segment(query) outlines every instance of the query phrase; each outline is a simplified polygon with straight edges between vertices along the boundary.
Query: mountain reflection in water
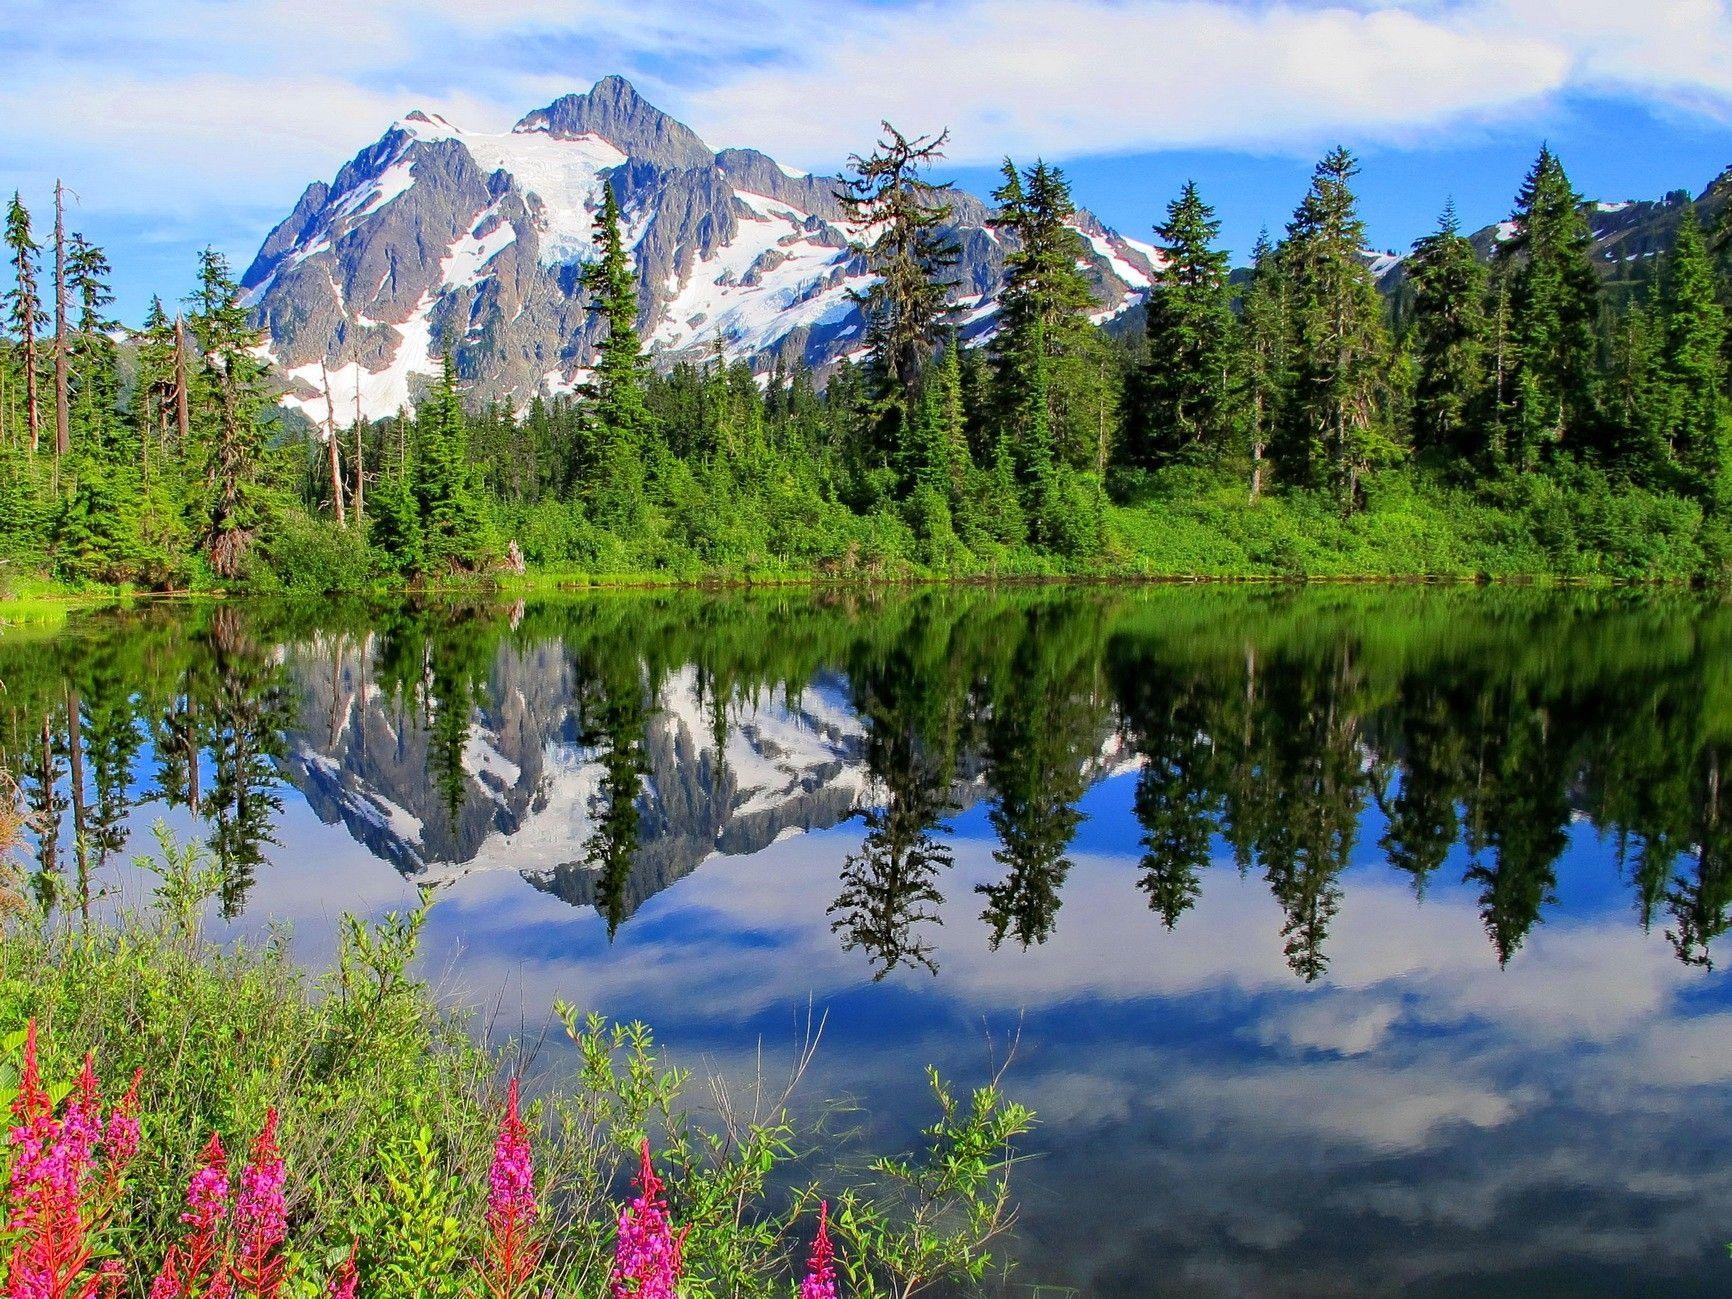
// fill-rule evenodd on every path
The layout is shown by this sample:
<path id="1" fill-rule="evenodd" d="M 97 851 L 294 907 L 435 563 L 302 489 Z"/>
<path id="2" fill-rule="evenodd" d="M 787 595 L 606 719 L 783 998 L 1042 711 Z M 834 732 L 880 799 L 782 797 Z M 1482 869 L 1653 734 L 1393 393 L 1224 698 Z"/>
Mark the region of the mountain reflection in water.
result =
<path id="1" fill-rule="evenodd" d="M 1455 590 L 1160 589 L 770 596 L 617 596 L 516 605 L 150 605 L 0 638 L 0 749 L 42 825 L 36 887 L 66 912 L 104 903 L 157 815 L 208 839 L 224 873 L 223 914 L 240 929 L 279 918 L 315 928 L 341 909 L 401 905 L 411 885 L 439 891 L 429 953 L 483 998 L 515 986 L 533 1017 L 556 995 L 652 1022 L 675 1050 L 742 1067 L 760 1039 L 782 1043 L 809 998 L 831 1017 L 817 1084 L 858 1098 L 883 1134 L 916 1122 L 920 1063 L 978 1076 L 993 1038 L 1021 1034 L 1011 1087 L 1043 1112 L 1016 1277 L 1097 1294 L 1720 1294 L 1732 1280 L 1726 1105 L 1732 1046 L 1716 956 L 1732 915 L 1732 816 L 1720 789 L 1732 747 L 1732 612 L 1698 597 Z"/>

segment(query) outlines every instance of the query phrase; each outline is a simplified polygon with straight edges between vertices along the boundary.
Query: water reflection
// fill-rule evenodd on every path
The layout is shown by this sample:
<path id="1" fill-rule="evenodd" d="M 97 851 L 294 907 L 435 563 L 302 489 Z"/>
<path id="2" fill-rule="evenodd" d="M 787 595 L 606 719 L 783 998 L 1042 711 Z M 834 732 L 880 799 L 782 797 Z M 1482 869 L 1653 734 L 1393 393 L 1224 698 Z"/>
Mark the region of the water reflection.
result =
<path id="1" fill-rule="evenodd" d="M 1458 846 L 1496 960 L 1507 964 L 1551 906 L 1572 819 L 1612 835 L 1636 922 L 1662 930 L 1681 961 L 1710 967 L 1732 903 L 1720 774 L 1729 738 L 1722 659 L 1728 616 L 1696 601 L 1465 593 L 1368 596 L 1158 592 L 966 598 L 944 594 L 840 605 L 669 597 L 510 607 L 189 608 L 80 619 L 78 633 L 0 645 L 2 749 L 40 823 L 38 886 L 46 899 L 85 908 L 140 798 L 181 806 L 201 818 L 225 875 L 224 912 L 237 915 L 273 847 L 284 782 L 405 874 L 431 885 L 506 864 L 539 887 L 602 913 L 611 935 L 648 898 L 715 854 L 753 853 L 785 834 L 863 817 L 863 840 L 841 867 L 830 927 L 879 976 L 904 966 L 936 971 L 931 937 L 952 874 L 947 817 L 984 803 L 999 874 L 974 886 L 985 943 L 1038 947 L 1058 926 L 1085 789 L 1103 774 L 1135 766 L 1142 895 L 1168 931 L 1184 925 L 1219 841 L 1280 905 L 1278 940 L 1293 972 L 1309 982 L 1325 973 L 1346 870 L 1371 809 L 1382 823 L 1376 850 L 1419 896 Z"/>
<path id="2" fill-rule="evenodd" d="M 892 1138 L 919 1115 L 919 1063 L 967 1075 L 983 1062 L 982 1026 L 1023 1040 L 1015 1087 L 1042 1111 L 1041 1160 L 1029 1168 L 1023 1277 L 1090 1295 L 1712 1293 L 1725 1289 L 1732 1014 L 1714 967 L 1732 911 L 1721 774 L 1732 739 L 1732 614 L 1705 598 L 1464 591 L 1161 590 L 822 598 L 639 596 L 507 606 L 148 607 L 0 638 L 0 747 L 44 825 L 36 863 L 43 896 L 74 912 L 113 889 L 146 821 L 160 813 L 211 841 L 226 873 L 225 909 L 260 923 L 402 904 L 419 886 L 442 890 L 429 941 L 479 1002 L 511 989 L 539 1012 L 555 995 L 655 1023 L 688 1058 L 749 1071 L 758 1041 L 786 1041 L 792 1010 L 815 999 L 831 1016 L 814 1092 L 858 1096 Z"/>

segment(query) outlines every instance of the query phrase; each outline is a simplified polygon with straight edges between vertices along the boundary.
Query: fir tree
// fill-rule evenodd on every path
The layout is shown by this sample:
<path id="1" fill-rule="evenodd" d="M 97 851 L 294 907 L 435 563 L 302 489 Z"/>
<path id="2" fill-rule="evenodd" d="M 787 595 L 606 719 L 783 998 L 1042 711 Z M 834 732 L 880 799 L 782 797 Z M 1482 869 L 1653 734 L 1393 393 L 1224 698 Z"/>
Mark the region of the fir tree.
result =
<path id="1" fill-rule="evenodd" d="M 1509 359 L 1502 388 L 1497 394 L 1497 413 L 1504 457 L 1513 469 L 1532 469 L 1547 448 L 1590 431 L 1596 418 L 1595 378 L 1600 287 L 1591 261 L 1593 238 L 1577 196 L 1556 156 L 1544 147 L 1518 194 L 1512 235 L 1498 250 L 1509 282 Z"/>
<path id="2" fill-rule="evenodd" d="M 119 326 L 107 313 L 115 298 L 108 284 L 112 268 L 103 250 L 88 241 L 81 233 L 72 232 L 68 246 L 68 286 L 76 301 L 78 314 L 74 326 L 71 384 L 74 404 L 85 443 L 102 459 L 112 463 L 118 457 L 120 440 L 118 351 L 111 335 Z"/>
<path id="3" fill-rule="evenodd" d="M 644 454 L 651 435 L 651 417 L 645 401 L 645 362 L 637 329 L 638 303 L 636 279 L 623 239 L 620 209 L 611 185 L 603 187 L 603 204 L 596 218 L 594 240 L 600 255 L 584 272 L 584 286 L 590 296 L 591 310 L 602 318 L 606 327 L 596 355 L 593 378 L 584 391 L 590 402 L 589 486 L 591 498 L 605 519 L 626 522 L 641 504 Z"/>
<path id="4" fill-rule="evenodd" d="M 207 552 L 213 571 L 223 579 L 238 577 L 243 559 L 262 517 L 258 480 L 263 443 L 263 422 L 267 399 L 263 384 L 267 368 L 255 355 L 261 335 L 252 326 L 226 258 L 211 248 L 200 254 L 197 286 L 189 300 L 192 310 L 188 320 L 203 356 L 203 377 L 210 401 L 206 478 L 212 486 L 206 534 Z"/>
<path id="5" fill-rule="evenodd" d="M 942 157 L 949 132 L 910 139 L 884 121 L 884 136 L 870 157 L 851 156 L 851 172 L 835 194 L 849 220 L 859 228 L 879 231 L 871 243 L 854 247 L 877 277 L 869 287 L 852 293 L 865 318 L 869 373 L 874 383 L 878 433 L 871 455 L 881 463 L 892 463 L 917 412 L 920 381 L 928 361 L 942 343 L 952 311 L 948 296 L 956 283 L 949 274 L 960 258 L 960 249 L 948 229 L 953 210 L 948 197 L 950 185 L 927 182 L 922 173 Z"/>
<path id="6" fill-rule="evenodd" d="M 1201 451 L 1219 452 L 1229 425 L 1229 344 L 1233 327 L 1227 286 L 1228 254 L 1214 246 L 1221 225 L 1192 182 L 1187 182 L 1156 231 L 1165 258 L 1147 302 L 1148 360 L 1144 370 L 1140 444 L 1135 450 L 1136 458 L 1149 465 Z"/>
<path id="7" fill-rule="evenodd" d="M 41 425 L 37 340 L 39 332 L 49 321 L 41 305 L 37 281 L 37 270 L 40 247 L 33 239 L 29 214 L 16 190 L 7 211 L 5 238 L 11 256 L 15 285 L 5 296 L 8 323 L 18 342 L 25 387 L 25 409 L 29 446 L 32 454 L 39 449 Z"/>
<path id="8" fill-rule="evenodd" d="M 440 380 L 418 412 L 416 420 L 417 461 L 414 490 L 420 517 L 421 559 L 429 568 L 474 568 L 484 551 L 482 518 L 472 493 L 466 422 L 457 385 L 455 362 L 448 351 L 442 359 Z"/>
<path id="9" fill-rule="evenodd" d="M 1245 421 L 1246 447 L 1251 463 L 1250 501 L 1256 502 L 1264 488 L 1264 463 L 1271 437 L 1280 425 L 1290 385 L 1289 360 L 1291 337 L 1289 289 L 1281 254 L 1262 231 L 1254 248 L 1250 279 L 1244 291 L 1238 322 L 1237 354 L 1241 392 L 1239 403 Z"/>
<path id="10" fill-rule="evenodd" d="M 1413 289 L 1411 339 L 1416 371 L 1413 404 L 1413 447 L 1447 458 L 1481 459 L 1486 449 L 1481 432 L 1480 390 L 1484 380 L 1487 325 L 1485 317 L 1486 271 L 1471 243 L 1461 235 L 1453 202 L 1446 206 L 1436 230 L 1415 242 L 1409 268 Z"/>
<path id="11" fill-rule="evenodd" d="M 1662 365 L 1668 391 L 1666 438 L 1687 490 L 1704 499 L 1715 499 L 1725 470 L 1726 404 L 1725 377 L 1720 348 L 1726 332 L 1725 316 L 1717 297 L 1713 271 L 1699 222 L 1691 208 L 1679 226 L 1674 247 L 1666 259 L 1660 284 L 1664 315 Z"/>
<path id="12" fill-rule="evenodd" d="M 1036 416 L 1031 404 L 1038 364 L 1044 389 L 1044 422 L 1054 461 L 1078 468 L 1103 469 L 1113 435 L 1111 416 L 1114 405 L 1103 342 L 1090 317 L 1096 306 L 1094 291 L 1084 270 L 1089 248 L 1073 226 L 1077 211 L 1062 171 L 1041 161 L 1021 171 L 1007 158 L 1003 168 L 1004 181 L 993 195 L 998 208 L 989 224 L 1010 236 L 999 306 L 999 327 L 992 346 L 995 387 L 993 414 L 1016 429 L 1018 441 L 1026 443 Z"/>
<path id="13" fill-rule="evenodd" d="M 1366 468 L 1386 453 L 1380 410 L 1389 350 L 1382 302 L 1362 254 L 1366 236 L 1350 184 L 1359 167 L 1350 151 L 1338 147 L 1317 165 L 1311 189 L 1289 225 L 1284 257 L 1291 286 L 1293 314 L 1293 394 L 1288 406 L 1284 457 L 1295 479 L 1334 490 L 1346 512 L 1358 508 L 1360 477 Z"/>

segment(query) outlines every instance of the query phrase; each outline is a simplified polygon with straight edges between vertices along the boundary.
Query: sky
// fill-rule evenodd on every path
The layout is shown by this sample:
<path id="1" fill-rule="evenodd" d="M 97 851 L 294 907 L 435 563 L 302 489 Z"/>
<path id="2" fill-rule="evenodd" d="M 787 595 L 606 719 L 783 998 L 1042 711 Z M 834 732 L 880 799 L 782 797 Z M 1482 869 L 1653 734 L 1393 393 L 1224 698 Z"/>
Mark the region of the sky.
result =
<path id="1" fill-rule="evenodd" d="M 1732 160 L 1732 7 L 1717 0 L 733 0 L 228 0 L 0 0 L 0 187 L 19 190 L 46 228 L 54 178 L 71 191 L 68 223 L 107 248 L 115 265 L 120 315 L 136 319 L 154 291 L 170 299 L 187 291 L 196 249 L 212 243 L 242 268 L 309 181 L 326 178 L 413 107 L 439 112 L 468 129 L 505 129 L 527 111 L 617 72 L 715 146 L 748 145 L 820 174 L 869 148 L 881 117 L 910 132 L 950 129 L 949 176 L 984 194 L 1004 156 L 1060 163 L 1080 202 L 1126 233 L 1145 238 L 1182 182 L 1194 178 L 1223 221 L 1223 242 L 1242 258 L 1263 226 L 1279 233 L 1324 149 L 1345 142 L 1362 156 L 1361 196 L 1374 248 L 1406 248 L 1452 198 L 1470 228 L 1502 218 L 1541 141 L 1552 144 L 1585 197 L 1613 200 L 1700 189 Z"/>

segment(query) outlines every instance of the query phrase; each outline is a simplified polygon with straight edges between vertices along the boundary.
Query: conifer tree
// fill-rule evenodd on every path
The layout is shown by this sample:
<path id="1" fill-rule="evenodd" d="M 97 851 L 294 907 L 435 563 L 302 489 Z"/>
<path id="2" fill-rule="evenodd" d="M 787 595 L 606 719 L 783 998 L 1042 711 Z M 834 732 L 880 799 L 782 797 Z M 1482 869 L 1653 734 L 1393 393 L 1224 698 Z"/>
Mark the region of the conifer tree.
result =
<path id="1" fill-rule="evenodd" d="M 1485 451 L 1481 422 L 1480 395 L 1484 380 L 1487 325 L 1485 317 L 1486 271 L 1470 241 L 1461 235 L 1453 201 L 1446 206 L 1436 230 L 1416 241 L 1408 267 L 1413 287 L 1411 338 L 1416 370 L 1413 405 L 1413 445 L 1416 451 L 1452 458 L 1480 459 Z"/>
<path id="2" fill-rule="evenodd" d="M 1596 415 L 1595 379 L 1600 288 L 1591 260 L 1593 239 L 1578 197 L 1555 154 L 1544 147 L 1518 193 L 1512 235 L 1498 250 L 1509 282 L 1509 362 L 1497 413 L 1505 458 L 1513 469 L 1532 469 L 1547 448 L 1591 431 Z"/>
<path id="3" fill-rule="evenodd" d="M 67 270 L 67 244 L 64 220 L 64 185 L 57 179 L 55 187 L 54 258 L 54 326 L 53 367 L 55 410 L 55 454 L 57 463 L 70 455 L 70 375 L 69 284 Z"/>
<path id="4" fill-rule="evenodd" d="M 455 363 L 449 350 L 442 358 L 440 380 L 416 414 L 416 470 L 413 489 L 420 515 L 420 559 L 430 570 L 474 568 L 484 551 L 480 513 L 472 493 L 466 422 L 457 383 Z"/>
<path id="5" fill-rule="evenodd" d="M 213 571 L 224 580 L 237 577 L 262 515 L 257 482 L 263 445 L 262 423 L 268 399 L 262 384 L 268 367 L 255 354 L 261 335 L 252 326 L 225 256 L 209 247 L 200 256 L 197 285 L 191 297 L 189 323 L 202 355 L 202 376 L 210 400 L 206 477 L 212 488 L 206 532 L 207 552 Z"/>
<path id="6" fill-rule="evenodd" d="M 584 272 L 584 285 L 591 298 L 591 310 L 602 317 L 606 327 L 597 352 L 593 377 L 584 392 L 590 401 L 589 477 L 592 498 L 604 517 L 621 521 L 640 505 L 644 457 L 650 438 L 652 421 L 645 400 L 645 362 L 637 329 L 638 301 L 635 275 L 624 244 L 619 203 L 610 184 L 603 187 L 603 202 L 596 218 L 594 240 L 600 255 Z"/>
<path id="7" fill-rule="evenodd" d="M 1674 247 L 1666 259 L 1660 284 L 1664 315 L 1662 362 L 1665 382 L 1669 390 L 1667 441 L 1687 489 L 1702 498 L 1714 499 L 1721 484 L 1725 466 L 1727 410 L 1724 369 L 1720 351 L 1726 330 L 1725 316 L 1717 297 L 1713 271 L 1698 219 L 1691 208 L 1680 223 Z"/>
<path id="8" fill-rule="evenodd" d="M 1238 323 L 1236 354 L 1240 369 L 1240 405 L 1245 423 L 1245 441 L 1251 464 L 1249 498 L 1253 503 L 1263 494 L 1266 453 L 1272 437 L 1281 424 L 1290 384 L 1289 361 L 1291 338 L 1289 287 L 1281 253 L 1262 231 L 1254 248 L 1250 280 L 1244 291 Z"/>
<path id="9" fill-rule="evenodd" d="M 956 282 L 949 277 L 961 252 L 948 227 L 953 211 L 948 195 L 951 185 L 928 182 L 922 174 L 942 157 L 949 132 L 910 139 L 884 121 L 884 134 L 871 156 L 851 156 L 850 172 L 835 195 L 855 227 L 878 232 L 871 242 L 854 246 L 877 277 L 867 289 L 852 292 L 866 320 L 867 369 L 874 386 L 877 434 L 871 453 L 880 463 L 892 463 L 917 413 L 920 381 L 927 363 L 943 341 L 952 310 L 948 297 Z"/>
<path id="10" fill-rule="evenodd" d="M 1334 490 L 1345 512 L 1358 508 L 1361 475 L 1368 466 L 1387 455 L 1389 444 L 1380 426 L 1388 348 L 1383 305 L 1363 255 L 1365 231 L 1350 184 L 1359 167 L 1350 151 L 1337 147 L 1317 165 L 1311 188 L 1289 225 L 1285 253 L 1293 306 L 1293 389 L 1287 412 L 1284 457 L 1294 479 Z"/>
<path id="11" fill-rule="evenodd" d="M 118 455 L 120 434 L 118 353 L 111 334 L 119 325 L 106 314 L 115 299 L 108 282 L 112 269 L 104 251 L 74 231 L 68 243 L 68 284 L 79 308 L 74 328 L 71 383 L 73 403 L 85 443 L 99 458 L 112 463 Z"/>
<path id="12" fill-rule="evenodd" d="M 1187 182 L 1156 231 L 1165 259 L 1147 301 L 1148 359 L 1143 373 L 1140 439 L 1134 455 L 1145 464 L 1156 464 L 1201 451 L 1220 452 L 1229 426 L 1230 398 L 1228 366 L 1232 321 L 1227 283 L 1228 254 L 1214 246 L 1221 228 L 1212 208 L 1202 200 L 1194 182 Z"/>
<path id="13" fill-rule="evenodd" d="M 166 453 L 175 416 L 175 332 L 160 297 L 153 296 L 142 327 L 130 332 L 134 342 L 137 367 L 133 406 L 141 447 L 141 460 L 148 468 L 153 447 L 159 456 Z"/>
<path id="14" fill-rule="evenodd" d="M 1016 441 L 1027 443 L 1035 416 L 1030 402 L 1039 362 L 1045 394 L 1044 420 L 1054 462 L 1078 468 L 1102 468 L 1114 430 L 1109 417 L 1116 403 L 1107 376 L 1105 346 L 1090 317 L 1096 306 L 1093 287 L 1082 269 L 1089 249 L 1072 224 L 1078 213 L 1062 171 L 1041 161 L 1021 171 L 1007 158 L 1003 168 L 1004 181 L 993 195 L 998 208 L 989 224 L 1011 237 L 999 303 L 999 328 L 992 345 L 994 368 L 993 416 L 1017 429 Z M 1038 355 L 1033 344 L 1038 328 L 1040 343 Z"/>
<path id="15" fill-rule="evenodd" d="M 15 285 L 6 295 L 8 322 L 17 338 L 25 388 L 25 411 L 30 451 L 34 453 L 39 450 L 41 426 L 37 340 L 39 331 L 47 324 L 47 317 L 42 308 L 37 283 L 37 263 L 40 247 L 33 238 L 29 214 L 16 190 L 7 211 L 5 239 L 11 256 Z"/>

